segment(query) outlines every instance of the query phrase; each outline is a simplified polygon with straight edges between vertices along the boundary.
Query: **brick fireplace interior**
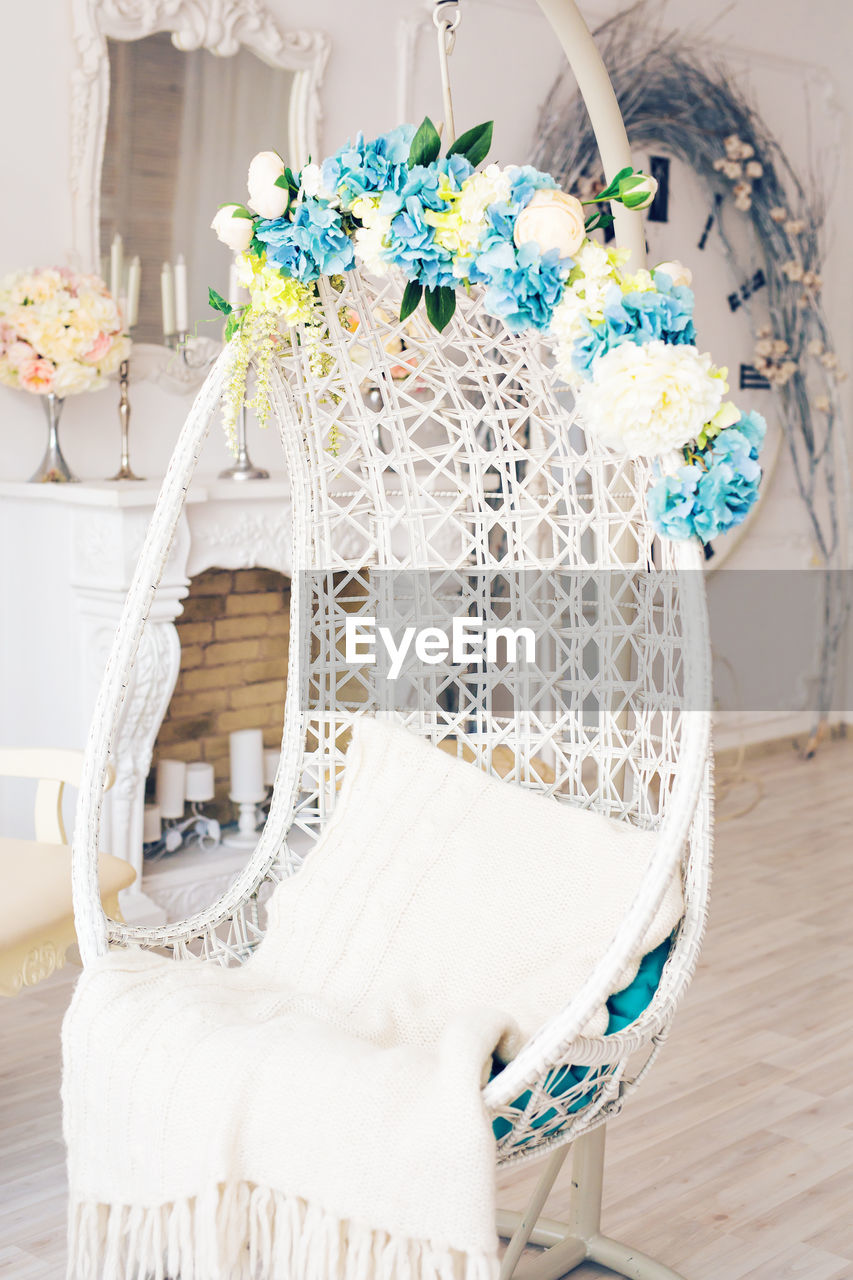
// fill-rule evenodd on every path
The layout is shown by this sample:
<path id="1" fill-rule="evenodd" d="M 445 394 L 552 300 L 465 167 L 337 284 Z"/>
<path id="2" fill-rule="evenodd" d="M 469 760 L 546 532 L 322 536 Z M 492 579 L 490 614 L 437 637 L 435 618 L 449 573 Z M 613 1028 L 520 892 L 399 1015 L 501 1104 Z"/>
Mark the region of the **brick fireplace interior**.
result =
<path id="1" fill-rule="evenodd" d="M 162 757 L 191 761 L 208 761 L 215 767 L 216 801 L 204 810 L 225 823 L 236 816 L 229 798 L 229 732 L 245 728 L 262 728 L 265 747 L 280 748 L 286 684 L 289 631 L 289 579 L 277 572 L 264 569 L 221 570 L 211 568 L 192 579 L 182 614 L 175 620 L 181 643 L 181 663 L 177 683 L 155 744 L 147 791 L 153 798 L 156 763 Z"/>

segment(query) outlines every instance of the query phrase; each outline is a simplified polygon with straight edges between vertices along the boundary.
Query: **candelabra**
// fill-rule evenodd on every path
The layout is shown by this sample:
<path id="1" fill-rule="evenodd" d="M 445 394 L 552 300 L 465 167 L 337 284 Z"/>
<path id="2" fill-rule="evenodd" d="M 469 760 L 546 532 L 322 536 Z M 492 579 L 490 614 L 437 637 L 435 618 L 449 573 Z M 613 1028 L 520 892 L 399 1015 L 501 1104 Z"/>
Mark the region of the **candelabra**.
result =
<path id="1" fill-rule="evenodd" d="M 188 330 L 182 330 L 165 336 L 165 344 L 178 354 L 184 367 L 188 370 L 201 375 L 202 380 L 214 363 L 221 350 L 220 344 L 211 340 L 191 334 Z"/>
<path id="2" fill-rule="evenodd" d="M 264 817 L 260 802 L 236 801 L 232 794 L 231 798 L 238 808 L 238 816 L 237 831 L 226 834 L 222 839 L 222 843 L 229 847 L 249 849 L 254 849 L 258 841 L 259 835 L 259 828 Z"/>
<path id="3" fill-rule="evenodd" d="M 245 403 L 241 408 L 237 424 L 237 454 L 234 464 L 219 473 L 219 478 L 240 481 L 265 479 L 270 477 L 268 471 L 254 465 L 248 455 L 247 442 L 247 411 Z"/>
<path id="4" fill-rule="evenodd" d="M 165 819 L 162 823 L 161 833 L 159 839 L 144 843 L 144 854 L 148 860 L 157 860 L 167 854 L 173 853 L 182 847 L 196 844 L 202 849 L 207 850 L 219 847 L 221 840 L 221 829 L 218 821 L 205 815 L 199 802 L 193 802 L 190 807 L 190 814 L 180 819 Z"/>
<path id="5" fill-rule="evenodd" d="M 206 762 L 195 762 L 188 765 L 180 760 L 161 759 L 157 767 L 157 803 L 145 806 L 143 825 L 143 843 L 146 857 L 156 859 L 175 852 L 184 845 L 196 844 L 203 849 L 212 849 L 220 844 L 221 831 L 219 822 L 204 813 L 202 806 L 215 798 L 215 783 L 213 766 Z M 189 815 L 185 812 L 189 803 Z"/>
<path id="6" fill-rule="evenodd" d="M 121 458 L 119 471 L 110 479 L 119 480 L 139 481 L 143 479 L 135 474 L 130 466 L 129 451 L 129 424 L 131 410 L 129 400 L 129 359 L 124 359 L 119 368 L 119 387 L 120 391 L 119 406 L 119 416 L 121 428 Z"/>
<path id="7" fill-rule="evenodd" d="M 238 809 L 238 830 L 223 837 L 223 843 L 231 847 L 253 849 L 258 840 L 258 829 L 266 818 L 265 805 L 268 800 L 268 790 L 274 783 L 279 756 L 278 752 L 270 750 L 264 752 L 262 732 L 259 728 L 233 731 L 229 743 L 231 774 L 231 799 Z"/>

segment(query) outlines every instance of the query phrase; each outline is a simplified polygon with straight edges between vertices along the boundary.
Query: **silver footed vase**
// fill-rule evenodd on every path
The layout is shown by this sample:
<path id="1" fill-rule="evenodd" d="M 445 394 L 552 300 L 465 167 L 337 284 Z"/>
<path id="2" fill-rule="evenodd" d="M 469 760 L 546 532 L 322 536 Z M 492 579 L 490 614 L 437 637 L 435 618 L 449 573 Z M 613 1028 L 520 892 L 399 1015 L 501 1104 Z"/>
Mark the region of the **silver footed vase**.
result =
<path id="1" fill-rule="evenodd" d="M 64 400 L 51 391 L 42 397 L 48 424 L 48 440 L 46 450 L 38 468 L 31 478 L 32 483 L 56 483 L 75 482 L 79 479 L 72 473 L 64 457 L 59 443 L 58 426 Z"/>

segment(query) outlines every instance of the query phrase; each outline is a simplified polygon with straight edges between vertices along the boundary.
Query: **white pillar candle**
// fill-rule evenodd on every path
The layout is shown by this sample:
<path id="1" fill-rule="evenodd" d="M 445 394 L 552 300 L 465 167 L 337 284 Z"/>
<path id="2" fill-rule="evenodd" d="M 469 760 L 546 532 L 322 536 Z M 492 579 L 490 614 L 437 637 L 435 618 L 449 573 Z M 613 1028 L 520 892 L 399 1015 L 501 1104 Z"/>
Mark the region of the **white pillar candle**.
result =
<path id="1" fill-rule="evenodd" d="M 215 790 L 214 768 L 212 764 L 205 762 L 192 762 L 187 765 L 185 795 L 188 802 L 204 803 L 213 799 Z"/>
<path id="2" fill-rule="evenodd" d="M 182 333 L 187 333 L 189 329 L 188 294 L 187 269 L 184 255 L 179 255 L 174 268 L 175 309 L 177 332 Z"/>
<path id="3" fill-rule="evenodd" d="M 161 295 L 163 328 L 164 336 L 168 337 L 174 334 L 176 330 L 175 319 L 175 301 L 173 271 L 170 263 L 164 263 L 161 272 Z"/>
<path id="4" fill-rule="evenodd" d="M 264 762 L 264 782 L 267 787 L 271 787 L 274 785 L 280 757 L 280 752 L 275 749 L 266 749 L 263 754 Z"/>
<path id="5" fill-rule="evenodd" d="M 121 235 L 116 233 L 112 241 L 110 257 L 110 291 L 113 297 L 117 302 L 122 291 L 123 277 L 123 244 Z"/>
<path id="6" fill-rule="evenodd" d="M 265 797 L 264 777 L 263 736 L 261 729 L 246 729 L 232 732 L 229 737 L 231 788 L 231 799 L 237 803 L 258 803 Z"/>
<path id="7" fill-rule="evenodd" d="M 143 843 L 147 844 L 161 840 L 162 831 L 161 812 L 158 804 L 145 804 L 143 814 Z"/>
<path id="8" fill-rule="evenodd" d="M 141 282 L 141 266 L 140 259 L 137 254 L 131 261 L 128 274 L 126 328 L 130 329 L 134 327 L 138 321 L 139 301 Z"/>
<path id="9" fill-rule="evenodd" d="M 185 762 L 171 759 L 161 759 L 157 766 L 156 796 L 162 817 L 171 819 L 183 817 L 184 811 L 187 767 Z"/>

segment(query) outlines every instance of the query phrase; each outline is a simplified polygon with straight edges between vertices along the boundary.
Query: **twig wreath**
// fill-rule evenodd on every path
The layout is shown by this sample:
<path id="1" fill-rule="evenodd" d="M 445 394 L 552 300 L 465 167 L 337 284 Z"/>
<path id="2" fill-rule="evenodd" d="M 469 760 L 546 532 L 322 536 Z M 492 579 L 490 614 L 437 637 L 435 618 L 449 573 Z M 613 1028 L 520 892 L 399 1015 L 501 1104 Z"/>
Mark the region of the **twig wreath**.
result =
<path id="1" fill-rule="evenodd" d="M 690 166 L 706 186 L 717 233 L 735 279 L 744 279 L 752 267 L 736 250 L 728 219 L 748 218 L 763 262 L 769 317 L 757 315 L 754 299 L 743 303 L 755 325 L 754 367 L 768 380 L 780 403 L 782 425 L 799 493 L 806 510 L 824 574 L 817 709 L 823 722 L 832 704 L 840 648 L 850 608 L 844 565 L 843 501 L 849 483 L 838 385 L 842 378 L 821 299 L 821 242 L 826 200 L 817 185 L 803 183 L 755 109 L 744 98 L 725 69 L 678 32 L 662 33 L 649 3 L 642 1 L 599 26 L 595 37 L 614 86 L 632 146 L 658 145 Z M 548 96 L 538 123 L 535 162 L 546 166 L 563 184 L 581 192 L 594 186 L 599 167 L 597 147 L 583 104 L 569 76 L 561 74 Z"/>
<path id="2" fill-rule="evenodd" d="M 406 124 L 368 141 L 360 135 L 320 165 L 308 164 L 296 175 L 276 152 L 259 152 L 248 167 L 249 202 L 221 206 L 211 226 L 237 256 L 238 277 L 249 291 L 250 303 L 237 309 L 211 289 L 210 303 L 227 317 L 226 334 L 236 347 L 225 425 L 233 424 L 244 399 L 249 362 L 255 360 L 258 387 L 251 403 L 263 421 L 269 411 L 268 370 L 281 343 L 306 343 L 318 376 L 327 373 L 323 334 L 333 319 L 324 309 L 317 283 L 324 276 L 335 291 L 344 273 L 359 265 L 376 277 L 395 269 L 405 281 L 399 317 L 402 344 L 410 318 L 424 301 L 427 321 L 440 333 L 452 320 L 458 290 L 478 291 L 483 310 L 513 332 L 534 331 L 551 347 L 556 375 L 574 389 L 578 416 L 585 429 L 619 454 L 659 459 L 648 499 L 650 516 L 662 537 L 708 541 L 741 522 L 756 499 L 762 472 L 757 461 L 766 426 L 758 413 L 743 413 L 727 399 L 726 373 L 696 347 L 690 272 L 677 262 L 632 271 L 628 251 L 599 245 L 589 234 L 611 222 L 610 201 L 640 210 L 652 202 L 657 183 L 628 166 L 583 201 L 561 189 L 552 176 L 529 165 L 480 168 L 491 144 L 491 122 L 466 131 L 442 155 L 440 135 L 427 117 L 417 129 Z M 341 306 L 336 321 L 354 334 L 362 319 Z M 416 371 L 402 359 L 399 376 L 411 377 Z"/>

